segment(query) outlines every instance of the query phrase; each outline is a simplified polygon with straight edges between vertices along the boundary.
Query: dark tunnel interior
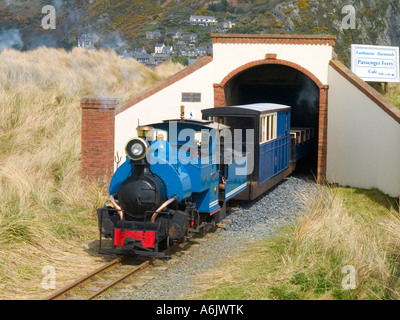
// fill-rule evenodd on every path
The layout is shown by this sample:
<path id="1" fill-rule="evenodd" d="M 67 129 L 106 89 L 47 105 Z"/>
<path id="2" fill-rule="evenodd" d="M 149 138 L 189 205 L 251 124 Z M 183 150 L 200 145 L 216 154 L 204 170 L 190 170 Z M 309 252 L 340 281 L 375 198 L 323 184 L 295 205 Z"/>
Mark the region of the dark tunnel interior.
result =
<path id="1" fill-rule="evenodd" d="M 319 88 L 308 76 L 294 68 L 282 65 L 274 64 L 268 64 L 251 68 L 240 73 L 233 78 L 226 84 L 225 88 L 226 106 L 266 102 L 288 105 L 292 107 L 291 116 L 291 125 L 293 128 L 310 127 L 314 128 L 315 141 L 313 154 L 300 167 L 310 169 L 316 175 L 317 162 L 319 106 Z"/>

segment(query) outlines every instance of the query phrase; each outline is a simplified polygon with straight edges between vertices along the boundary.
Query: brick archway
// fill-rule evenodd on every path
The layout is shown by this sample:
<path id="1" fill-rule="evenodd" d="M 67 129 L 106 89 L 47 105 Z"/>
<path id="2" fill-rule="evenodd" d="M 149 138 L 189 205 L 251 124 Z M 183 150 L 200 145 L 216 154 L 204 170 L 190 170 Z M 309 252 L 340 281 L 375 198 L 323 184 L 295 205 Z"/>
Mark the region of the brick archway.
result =
<path id="1" fill-rule="evenodd" d="M 306 69 L 295 63 L 289 61 L 278 59 L 276 54 L 266 54 L 266 58 L 262 60 L 257 60 L 243 65 L 230 72 L 219 84 L 214 84 L 214 107 L 225 107 L 226 105 L 225 86 L 230 80 L 240 73 L 254 67 L 263 65 L 274 64 L 286 66 L 293 68 L 304 74 L 314 82 L 319 89 L 318 137 L 317 172 L 317 183 L 324 183 L 326 180 L 327 146 L 327 132 L 328 120 L 327 116 L 328 98 L 328 86 L 322 84 L 320 80 L 316 76 Z"/>

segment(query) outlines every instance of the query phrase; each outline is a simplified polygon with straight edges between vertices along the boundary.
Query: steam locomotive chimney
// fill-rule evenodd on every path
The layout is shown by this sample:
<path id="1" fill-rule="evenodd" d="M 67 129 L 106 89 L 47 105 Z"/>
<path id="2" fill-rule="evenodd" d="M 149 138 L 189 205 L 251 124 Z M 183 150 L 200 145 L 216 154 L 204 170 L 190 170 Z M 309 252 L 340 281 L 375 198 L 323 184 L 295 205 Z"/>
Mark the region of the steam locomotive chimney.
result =
<path id="1" fill-rule="evenodd" d="M 141 162 L 136 162 L 135 164 L 135 168 L 133 177 L 136 179 L 140 179 L 144 177 L 146 173 L 150 172 L 149 166 L 145 159 L 143 159 L 139 161 Z"/>

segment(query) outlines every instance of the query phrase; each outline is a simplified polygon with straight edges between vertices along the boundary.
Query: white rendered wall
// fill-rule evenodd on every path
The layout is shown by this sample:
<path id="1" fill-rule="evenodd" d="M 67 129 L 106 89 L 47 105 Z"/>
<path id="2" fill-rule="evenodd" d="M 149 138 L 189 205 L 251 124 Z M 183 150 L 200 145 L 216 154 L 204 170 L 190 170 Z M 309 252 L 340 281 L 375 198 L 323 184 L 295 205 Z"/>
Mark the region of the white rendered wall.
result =
<path id="1" fill-rule="evenodd" d="M 136 136 L 136 128 L 139 120 L 141 125 L 158 122 L 167 119 L 180 118 L 180 106 L 184 104 L 187 118 L 191 111 L 196 119 L 201 119 L 201 109 L 214 107 L 214 93 L 213 84 L 221 82 L 230 72 L 243 65 L 253 61 L 265 59 L 265 53 L 277 53 L 277 59 L 291 61 L 307 69 L 317 77 L 323 84 L 327 84 L 328 64 L 332 57 L 332 47 L 327 45 L 299 45 L 277 44 L 221 44 L 215 43 L 213 47 L 213 61 L 184 78 L 151 96 L 143 100 L 116 116 L 115 121 L 115 151 L 120 157 L 125 155 L 125 145 L 131 138 Z M 201 92 L 201 103 L 181 102 L 181 92 Z"/>
<path id="2" fill-rule="evenodd" d="M 400 190 L 400 124 L 357 88 L 330 66 L 329 67 L 328 119 L 327 180 L 341 185 L 367 189 L 376 188 L 393 197 L 398 197 Z"/>
<path id="3" fill-rule="evenodd" d="M 213 79 L 213 83 L 219 83 L 232 71 L 243 65 L 253 61 L 265 59 L 266 53 L 277 54 L 277 59 L 282 60 L 286 60 L 297 64 L 306 69 L 316 76 L 325 86 L 328 82 L 328 66 L 333 54 L 333 46 L 325 45 L 269 44 L 237 44 L 215 43 L 213 46 L 213 61 L 215 65 L 215 71 Z"/>
<path id="4" fill-rule="evenodd" d="M 125 157 L 125 147 L 128 141 L 137 135 L 136 129 L 138 125 L 138 119 L 141 126 L 142 125 L 160 122 L 167 119 L 180 119 L 180 106 L 185 105 L 185 117 L 188 119 L 191 111 L 194 119 L 201 119 L 201 109 L 212 108 L 214 105 L 214 96 L 212 79 L 213 71 L 213 60 L 211 62 L 187 76 L 143 100 L 119 114 L 115 118 L 115 154 Z M 201 93 L 201 102 L 182 102 L 182 92 Z"/>

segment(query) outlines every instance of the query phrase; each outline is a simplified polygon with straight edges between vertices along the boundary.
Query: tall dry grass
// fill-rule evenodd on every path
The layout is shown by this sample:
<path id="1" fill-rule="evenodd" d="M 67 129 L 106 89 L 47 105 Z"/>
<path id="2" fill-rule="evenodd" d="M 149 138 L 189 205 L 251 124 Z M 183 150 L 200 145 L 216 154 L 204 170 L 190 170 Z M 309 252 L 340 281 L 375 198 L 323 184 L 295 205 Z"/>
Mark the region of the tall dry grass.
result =
<path id="1" fill-rule="evenodd" d="M 303 199 L 307 209 L 299 220 L 293 225 L 284 228 L 275 236 L 253 244 L 218 269 L 199 275 L 199 288 L 203 293 L 196 299 L 281 299 L 285 300 L 314 299 L 400 299 L 400 219 L 397 200 L 387 197 L 377 190 L 364 190 L 348 188 L 331 188 L 320 186 L 317 193 L 298 194 Z"/>
<path id="2" fill-rule="evenodd" d="M 0 265 L 0 298 L 34 297 L 40 289 L 41 269 L 44 265 L 54 265 L 68 273 L 68 262 L 73 269 L 79 269 L 79 259 L 66 259 L 72 249 L 77 255 L 83 248 L 73 249 L 80 240 L 97 239 L 95 209 L 103 205 L 106 198 L 101 187 L 96 185 L 84 187 L 80 184 L 80 100 L 82 96 L 97 97 L 115 97 L 122 101 L 138 93 L 182 69 L 182 65 L 169 63 L 151 70 L 132 59 L 123 59 L 111 51 L 91 51 L 76 47 L 71 53 L 60 49 L 41 48 L 28 52 L 6 50 L 0 53 Z"/>
<path id="3" fill-rule="evenodd" d="M 293 274 L 289 278 L 295 279 L 300 274 L 311 283 L 317 284 L 325 281 L 325 288 L 319 288 L 321 293 L 326 294 L 326 298 L 337 298 L 380 299 L 393 297 L 398 298 L 400 291 L 397 285 L 397 271 L 400 266 L 400 219 L 396 205 L 393 201 L 385 200 L 378 190 L 362 191 L 349 188 L 332 189 L 328 188 L 321 188 L 317 196 L 306 199 L 309 208 L 303 218 L 295 228 L 292 241 L 286 252 L 283 256 L 285 260 L 290 261 L 290 268 L 286 269 Z M 355 269 L 355 290 L 345 290 L 342 282 L 349 269 L 343 269 L 346 265 Z M 309 288 L 318 294 L 318 288 L 311 285 Z M 382 202 L 376 202 L 376 195 L 380 195 Z"/>

